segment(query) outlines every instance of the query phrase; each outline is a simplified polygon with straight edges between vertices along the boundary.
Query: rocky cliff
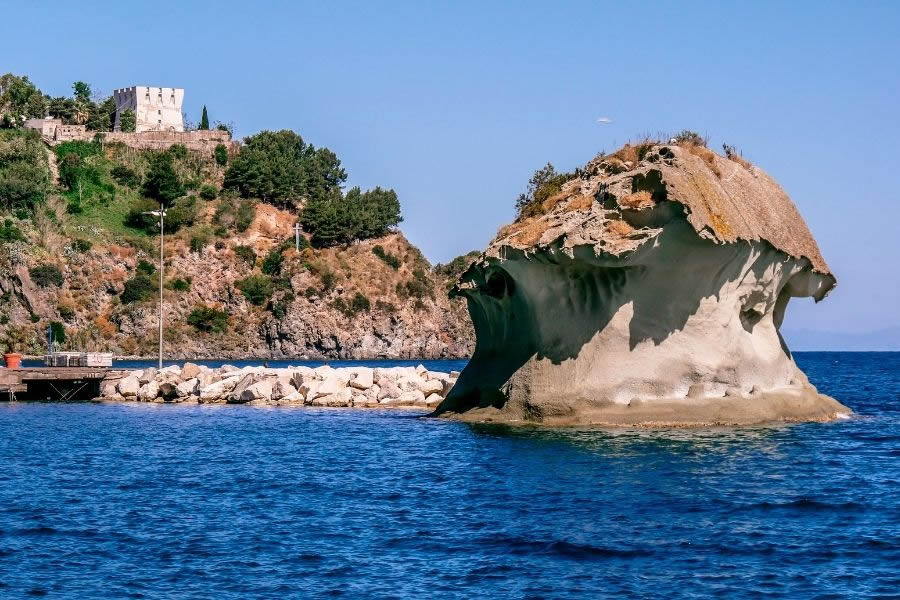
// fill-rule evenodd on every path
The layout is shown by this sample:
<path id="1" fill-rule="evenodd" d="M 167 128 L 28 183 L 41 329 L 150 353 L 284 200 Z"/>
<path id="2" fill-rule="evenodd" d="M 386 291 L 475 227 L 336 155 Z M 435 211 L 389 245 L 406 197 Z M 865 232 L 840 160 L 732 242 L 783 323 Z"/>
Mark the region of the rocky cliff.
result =
<path id="1" fill-rule="evenodd" d="M 294 358 L 432 358 L 467 357 L 475 340 L 462 301 L 447 299 L 449 272 L 433 267 L 398 231 L 376 238 L 325 248 L 312 248 L 304 234 L 299 252 L 293 247 L 297 211 L 232 196 L 220 190 L 224 169 L 207 156 L 182 150 L 175 164 L 182 179 L 194 183 L 170 212 L 182 221 L 178 232 L 165 237 L 164 303 L 165 352 L 168 357 L 199 358 L 289 357 Z M 7 210 L 0 218 L 0 347 L 38 355 L 44 353 L 47 325 L 52 323 L 66 337 L 60 347 L 113 352 L 120 355 L 155 355 L 157 339 L 158 236 L 152 222 L 143 231 L 127 225 L 133 206 L 142 206 L 138 187 L 127 178 L 138 179 L 147 165 L 143 153 L 111 143 L 100 152 L 94 150 L 76 166 L 86 174 L 75 185 L 52 187 L 45 201 L 32 211 Z M 52 173 L 57 174 L 52 153 L 48 153 Z M 256 286 L 241 288 L 247 280 Z"/>
<path id="2" fill-rule="evenodd" d="M 453 292 L 467 299 L 477 338 L 474 356 L 437 412 L 467 419 L 558 424 L 676 424 L 751 423 L 776 420 L 825 420 L 850 410 L 818 393 L 795 364 L 779 330 L 791 297 L 823 298 L 836 282 L 792 201 L 770 177 L 738 156 L 722 157 L 695 143 L 645 143 L 594 159 L 562 185 L 561 192 L 530 208 L 528 215 L 502 230 L 477 262 L 466 271 Z"/>

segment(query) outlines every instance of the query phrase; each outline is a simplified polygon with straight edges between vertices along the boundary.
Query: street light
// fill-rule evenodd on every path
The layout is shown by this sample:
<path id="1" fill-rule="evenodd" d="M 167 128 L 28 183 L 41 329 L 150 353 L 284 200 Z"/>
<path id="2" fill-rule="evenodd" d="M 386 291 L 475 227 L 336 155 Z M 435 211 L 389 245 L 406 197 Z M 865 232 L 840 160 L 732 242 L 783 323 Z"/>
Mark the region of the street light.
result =
<path id="1" fill-rule="evenodd" d="M 164 219 L 166 212 L 162 203 L 160 203 L 160 210 L 144 212 L 142 214 L 155 216 L 159 216 L 160 238 L 159 271 L 159 348 L 158 369 L 163 369 L 163 270 L 164 248 L 163 244 L 164 238 Z"/>

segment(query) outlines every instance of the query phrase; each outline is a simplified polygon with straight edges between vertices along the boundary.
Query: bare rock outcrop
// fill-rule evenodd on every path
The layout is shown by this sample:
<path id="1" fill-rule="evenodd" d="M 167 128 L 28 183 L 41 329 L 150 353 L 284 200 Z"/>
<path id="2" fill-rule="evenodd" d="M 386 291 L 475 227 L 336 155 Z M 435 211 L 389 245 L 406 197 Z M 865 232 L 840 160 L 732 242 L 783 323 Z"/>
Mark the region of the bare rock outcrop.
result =
<path id="1" fill-rule="evenodd" d="M 833 399 L 819 394 L 797 367 L 779 331 L 790 297 L 811 297 L 819 302 L 836 283 L 799 213 L 784 191 L 766 174 L 742 160 L 729 160 L 702 147 L 647 143 L 638 153 L 597 157 L 540 207 L 541 215 L 525 218 L 502 230 L 481 257 L 462 276 L 453 292 L 466 298 L 477 336 L 474 356 L 437 412 L 469 420 L 582 424 L 695 425 L 829 419 L 851 411 Z"/>

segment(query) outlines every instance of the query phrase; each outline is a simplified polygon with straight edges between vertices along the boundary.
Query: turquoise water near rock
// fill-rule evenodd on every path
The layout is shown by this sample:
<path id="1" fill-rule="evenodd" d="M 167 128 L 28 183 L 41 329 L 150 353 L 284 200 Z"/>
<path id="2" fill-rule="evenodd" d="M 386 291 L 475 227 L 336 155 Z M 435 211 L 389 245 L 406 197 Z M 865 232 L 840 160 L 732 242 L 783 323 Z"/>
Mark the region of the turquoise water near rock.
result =
<path id="1" fill-rule="evenodd" d="M 889 596 L 900 590 L 900 353 L 796 353 L 797 361 L 819 388 L 855 410 L 855 417 L 833 423 L 704 430 L 555 430 L 476 426 L 419 417 L 414 413 L 325 409 L 119 404 L 0 404 L 0 597 L 48 597 L 219 598 L 344 596 L 370 598 L 473 597 L 483 596 L 541 598 L 767 596 L 791 598 Z"/>

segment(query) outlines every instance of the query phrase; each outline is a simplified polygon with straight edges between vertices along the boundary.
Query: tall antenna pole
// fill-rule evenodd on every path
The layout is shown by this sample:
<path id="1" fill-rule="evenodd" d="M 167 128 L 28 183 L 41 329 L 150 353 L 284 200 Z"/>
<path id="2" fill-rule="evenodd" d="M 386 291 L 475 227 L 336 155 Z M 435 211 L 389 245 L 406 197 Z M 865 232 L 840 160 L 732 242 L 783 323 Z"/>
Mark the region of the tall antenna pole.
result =
<path id="1" fill-rule="evenodd" d="M 161 202 L 159 214 L 160 218 L 160 253 L 159 276 L 159 362 L 158 367 L 161 371 L 163 367 L 163 285 L 164 253 L 164 207 Z"/>

